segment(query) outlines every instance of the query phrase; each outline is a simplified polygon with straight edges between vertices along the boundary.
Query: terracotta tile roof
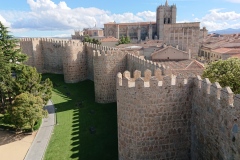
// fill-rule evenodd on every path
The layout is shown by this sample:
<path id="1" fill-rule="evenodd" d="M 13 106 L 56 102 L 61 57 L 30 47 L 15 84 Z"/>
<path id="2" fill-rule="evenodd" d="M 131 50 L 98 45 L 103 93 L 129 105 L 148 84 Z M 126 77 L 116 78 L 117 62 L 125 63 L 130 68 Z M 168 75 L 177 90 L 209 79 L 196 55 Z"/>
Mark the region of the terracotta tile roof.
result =
<path id="1" fill-rule="evenodd" d="M 240 48 L 219 48 L 212 51 L 214 52 L 224 54 L 231 54 L 240 53 Z"/>
<path id="2" fill-rule="evenodd" d="M 101 38 L 101 42 L 118 42 L 118 39 L 114 37 L 110 36 L 111 37 L 106 37 L 102 39 Z"/>
<path id="3" fill-rule="evenodd" d="M 212 52 L 221 53 L 225 53 L 231 50 L 231 48 L 218 48 L 211 51 L 214 51 Z"/>

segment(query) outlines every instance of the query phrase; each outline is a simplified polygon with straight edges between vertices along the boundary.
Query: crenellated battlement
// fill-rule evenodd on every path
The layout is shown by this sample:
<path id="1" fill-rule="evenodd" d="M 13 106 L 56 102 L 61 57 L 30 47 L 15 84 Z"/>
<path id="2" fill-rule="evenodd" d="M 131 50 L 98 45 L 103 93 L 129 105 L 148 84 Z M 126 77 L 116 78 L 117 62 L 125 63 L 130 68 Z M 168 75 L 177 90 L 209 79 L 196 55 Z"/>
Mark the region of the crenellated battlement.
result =
<path id="1" fill-rule="evenodd" d="M 58 46 L 59 47 L 63 47 L 70 46 L 68 47 L 72 46 L 76 47 L 80 46 L 78 47 L 83 47 L 83 43 L 78 40 L 64 40 L 58 39 L 46 38 L 42 38 L 41 41 L 43 44 L 50 43 L 52 43 L 54 47 Z"/>
<path id="2" fill-rule="evenodd" d="M 208 100 L 211 96 L 212 102 L 216 103 L 215 107 L 219 107 L 219 105 L 223 105 L 231 107 L 239 107 L 240 110 L 240 106 L 238 105 L 233 105 L 239 103 L 237 102 L 234 103 L 234 100 L 239 101 L 238 99 L 239 95 L 234 95 L 234 94 L 230 88 L 231 87 L 226 87 L 222 88 L 218 82 L 216 82 L 212 84 L 208 78 L 203 79 L 202 80 L 200 76 L 197 76 L 194 81 L 195 86 L 198 93 L 199 94 L 204 98 L 208 98 Z M 223 103 L 224 101 L 224 104 L 220 104 Z M 218 102 L 219 100 L 219 104 Z"/>
<path id="3" fill-rule="evenodd" d="M 130 71 L 125 71 L 123 74 L 119 73 L 117 75 L 117 85 L 121 87 L 133 88 L 134 87 L 139 89 L 140 88 L 152 88 L 170 86 L 168 87 L 175 86 L 181 86 L 190 85 L 194 80 L 195 91 L 198 95 L 200 94 L 201 96 L 209 99 L 211 96 L 212 102 L 217 102 L 217 101 L 221 102 L 225 101 L 224 105 L 231 107 L 240 107 L 239 105 L 237 106 L 233 104 L 239 104 L 240 100 L 239 97 L 240 95 L 235 95 L 229 87 L 225 87 L 223 88 L 218 84 L 220 83 L 216 82 L 212 84 L 208 78 L 203 79 L 202 80 L 200 76 L 194 77 L 187 79 L 181 76 L 174 77 L 166 76 L 162 76 L 161 74 L 161 70 L 157 69 L 153 75 L 151 70 L 146 70 L 143 77 L 141 77 L 141 71 L 137 70 L 135 70 L 133 75 L 132 77 Z"/>
<path id="4" fill-rule="evenodd" d="M 31 41 L 38 41 L 42 39 L 40 38 L 20 38 L 19 40 L 20 42 Z"/>
<path id="5" fill-rule="evenodd" d="M 103 58 L 109 56 L 122 57 L 128 54 L 127 52 L 124 52 L 120 50 L 115 51 L 117 50 L 100 50 L 102 51 L 98 50 L 93 50 L 93 55 L 95 58 L 99 58 L 102 57 Z"/>
<path id="6" fill-rule="evenodd" d="M 142 73 L 147 69 L 151 70 L 153 73 L 156 69 L 160 69 L 162 71 L 162 75 L 167 75 L 171 76 L 172 74 L 172 72 L 170 68 L 169 67 L 162 64 L 157 63 L 150 60 L 147 60 L 143 58 L 145 57 L 141 57 L 130 53 L 130 55 L 129 53 L 127 57 L 128 59 L 128 70 L 132 72 L 135 70 L 140 70 Z"/>
<path id="7" fill-rule="evenodd" d="M 152 71 L 150 70 L 146 70 L 144 73 L 144 77 L 141 77 L 141 71 L 136 70 L 134 73 L 133 78 L 131 78 L 131 74 L 129 71 L 125 71 L 123 74 L 119 73 L 117 75 L 117 85 L 120 86 L 131 88 L 134 87 L 140 88 L 140 87 L 144 88 L 148 88 L 148 87 L 152 88 L 169 86 L 182 85 L 182 86 L 187 84 L 188 83 L 188 79 L 184 79 L 183 77 L 179 76 L 175 78 L 171 78 L 170 76 L 165 76 L 163 77 L 160 69 L 156 69 L 154 75 L 152 75 Z"/>
<path id="8" fill-rule="evenodd" d="M 148 60 L 144 59 L 144 57 L 141 57 L 137 55 L 132 54 L 128 54 L 128 59 L 132 60 L 133 61 L 141 64 L 147 67 L 154 68 L 154 69 L 157 68 L 161 68 L 161 67 L 158 63 Z"/>
<path id="9" fill-rule="evenodd" d="M 46 38 L 22 38 L 21 37 L 20 42 L 31 42 L 38 41 L 44 44 L 48 43 L 52 43 L 54 47 L 55 46 L 56 48 L 56 46 L 60 47 L 71 46 L 78 46 L 82 47 L 83 45 L 83 43 L 78 40 L 70 40 L 62 39 Z"/>
<path id="10" fill-rule="evenodd" d="M 106 51 L 110 50 L 115 51 L 120 50 L 117 48 L 111 47 L 99 45 L 87 42 L 85 44 L 86 46 L 91 48 L 95 50 L 99 50 Z"/>

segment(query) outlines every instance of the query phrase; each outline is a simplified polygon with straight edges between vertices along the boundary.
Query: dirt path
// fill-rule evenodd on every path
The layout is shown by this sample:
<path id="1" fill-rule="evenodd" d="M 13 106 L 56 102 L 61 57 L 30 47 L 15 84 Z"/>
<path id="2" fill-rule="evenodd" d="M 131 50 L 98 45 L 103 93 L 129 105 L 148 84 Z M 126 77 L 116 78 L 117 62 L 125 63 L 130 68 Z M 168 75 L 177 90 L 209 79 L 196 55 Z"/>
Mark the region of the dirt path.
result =
<path id="1" fill-rule="evenodd" d="M 23 160 L 34 139 L 36 132 L 35 132 L 31 135 L 24 135 L 22 134 L 16 135 L 12 133 L 10 133 L 6 131 L 0 131 L 0 150 L 1 160 Z"/>

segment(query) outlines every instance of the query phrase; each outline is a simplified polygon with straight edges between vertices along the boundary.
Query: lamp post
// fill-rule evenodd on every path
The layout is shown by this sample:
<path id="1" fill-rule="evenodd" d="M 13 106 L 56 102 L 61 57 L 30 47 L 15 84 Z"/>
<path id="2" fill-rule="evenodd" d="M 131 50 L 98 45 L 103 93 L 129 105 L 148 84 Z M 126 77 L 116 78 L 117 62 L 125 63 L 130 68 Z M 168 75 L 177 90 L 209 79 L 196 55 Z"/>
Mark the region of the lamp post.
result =
<path id="1" fill-rule="evenodd" d="M 55 124 L 58 125 L 57 116 L 57 108 L 55 108 L 55 122 L 56 120 Z"/>

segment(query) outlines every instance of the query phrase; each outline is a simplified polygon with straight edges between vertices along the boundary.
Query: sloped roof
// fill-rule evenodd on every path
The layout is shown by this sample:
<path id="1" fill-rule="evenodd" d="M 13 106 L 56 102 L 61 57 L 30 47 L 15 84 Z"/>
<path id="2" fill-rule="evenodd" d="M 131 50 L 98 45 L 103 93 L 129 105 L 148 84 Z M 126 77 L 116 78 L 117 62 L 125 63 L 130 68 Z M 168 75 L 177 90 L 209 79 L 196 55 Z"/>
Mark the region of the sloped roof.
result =
<path id="1" fill-rule="evenodd" d="M 238 48 L 219 48 L 212 51 L 214 52 L 224 54 L 233 54 L 240 53 L 240 47 Z"/>
<path id="2" fill-rule="evenodd" d="M 168 61 L 164 60 L 159 60 L 154 62 L 158 62 L 160 64 L 167 66 L 169 66 L 169 68 L 175 70 L 175 69 L 178 70 L 184 70 L 182 69 L 189 70 L 200 70 L 204 69 L 204 64 L 201 63 L 196 60 L 192 59 L 188 60 L 177 60 L 179 61 L 173 60 L 175 61 L 171 60 Z"/>
<path id="3" fill-rule="evenodd" d="M 110 36 L 108 37 L 104 37 L 106 38 L 101 39 L 101 42 L 118 42 L 118 39 L 114 37 Z"/>
<path id="4" fill-rule="evenodd" d="M 204 64 L 201 63 L 195 60 L 194 60 L 184 69 L 203 69 L 204 68 Z"/>
<path id="5" fill-rule="evenodd" d="M 152 53 L 151 56 L 153 56 L 162 52 L 169 49 L 170 48 L 171 48 L 179 52 L 179 51 L 183 53 L 183 54 L 187 54 L 188 56 L 188 53 L 184 51 L 183 51 L 171 46 L 167 46 L 167 47 L 162 48 Z"/>

